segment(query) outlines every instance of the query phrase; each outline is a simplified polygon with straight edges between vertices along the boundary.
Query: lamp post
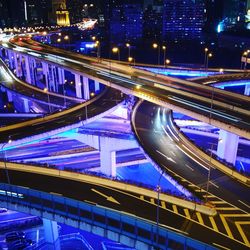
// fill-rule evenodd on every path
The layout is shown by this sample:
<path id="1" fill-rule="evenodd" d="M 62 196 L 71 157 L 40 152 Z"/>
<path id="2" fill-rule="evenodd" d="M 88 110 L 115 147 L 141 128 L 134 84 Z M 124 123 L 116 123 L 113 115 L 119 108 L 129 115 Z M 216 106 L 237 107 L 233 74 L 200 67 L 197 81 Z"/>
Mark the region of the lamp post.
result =
<path id="1" fill-rule="evenodd" d="M 152 45 L 154 49 L 157 49 L 158 47 L 158 65 L 160 65 L 160 45 L 159 47 L 157 43 L 153 43 L 153 45 Z"/>
<path id="2" fill-rule="evenodd" d="M 65 42 L 66 40 L 68 45 L 69 45 L 69 36 L 67 35 L 65 35 L 64 38 Z"/>
<path id="3" fill-rule="evenodd" d="M 166 46 L 162 46 L 163 54 L 164 68 L 166 67 Z"/>
<path id="4" fill-rule="evenodd" d="M 212 161 L 213 149 L 214 145 L 215 144 L 211 143 L 210 154 L 209 167 L 207 180 L 206 191 L 206 196 L 205 200 L 207 203 L 209 189 L 209 185 L 211 176 L 211 167 Z M 223 140 L 219 138 L 218 140 L 218 144 L 219 143 Z"/>
<path id="5" fill-rule="evenodd" d="M 9 183 L 10 185 L 10 180 L 7 167 L 6 158 L 6 154 L 4 148 L 6 145 L 11 143 L 13 141 L 10 139 L 9 138 L 8 142 L 3 143 L 1 149 L 2 154 L 4 162 L 4 167 L 6 175 L 8 185 Z"/>
<path id="6" fill-rule="evenodd" d="M 250 50 L 248 50 L 244 52 L 245 58 L 244 69 L 245 71 L 247 67 L 248 55 L 250 52 Z"/>
<path id="7" fill-rule="evenodd" d="M 206 64 L 207 58 L 208 48 L 205 48 L 204 51 L 204 68 L 206 68 Z"/>
<path id="8" fill-rule="evenodd" d="M 120 51 L 118 47 L 113 47 L 112 50 L 113 53 L 117 53 L 118 55 L 118 61 L 120 61 Z"/>
<path id="9" fill-rule="evenodd" d="M 98 41 L 96 41 L 94 46 L 97 48 L 97 58 L 100 59 L 100 42 Z"/>
<path id="10" fill-rule="evenodd" d="M 126 47 L 128 48 L 128 58 L 131 57 L 130 51 L 131 49 L 131 45 L 128 43 L 126 43 Z"/>
<path id="11" fill-rule="evenodd" d="M 135 59 L 132 57 L 128 57 L 128 62 L 132 63 L 133 62 L 134 67 L 135 65 Z"/>
<path id="12" fill-rule="evenodd" d="M 172 62 L 168 59 L 166 59 L 165 62 L 165 68 L 166 66 L 167 65 L 168 65 Z"/>
<path id="13" fill-rule="evenodd" d="M 44 88 L 44 93 L 47 93 L 48 102 L 49 108 L 49 112 L 51 112 L 50 102 L 49 91 L 48 93 L 48 88 Z"/>
<path id="14" fill-rule="evenodd" d="M 210 52 L 207 56 L 206 69 L 207 72 L 208 70 L 208 66 L 209 58 L 210 58 L 214 55 L 211 53 Z"/>
<path id="15" fill-rule="evenodd" d="M 161 179 L 164 173 L 164 172 L 163 170 L 158 180 L 158 183 L 156 188 L 157 194 L 157 203 L 156 218 L 157 227 L 156 240 L 156 244 L 158 244 L 159 234 L 159 214 L 160 198 L 160 193 L 161 189 L 160 184 Z"/>

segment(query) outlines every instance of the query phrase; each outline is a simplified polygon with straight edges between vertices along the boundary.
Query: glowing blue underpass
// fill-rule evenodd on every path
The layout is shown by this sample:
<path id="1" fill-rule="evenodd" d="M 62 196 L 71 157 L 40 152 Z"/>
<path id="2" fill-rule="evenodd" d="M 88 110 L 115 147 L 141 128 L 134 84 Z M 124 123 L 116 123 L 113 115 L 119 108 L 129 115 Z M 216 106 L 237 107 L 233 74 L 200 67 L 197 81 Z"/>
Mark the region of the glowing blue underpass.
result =
<path id="1" fill-rule="evenodd" d="M 203 71 L 187 70 L 181 69 L 180 70 L 176 69 L 166 69 L 160 68 L 142 67 L 136 67 L 138 68 L 149 71 L 154 73 L 161 74 L 169 76 L 189 77 L 205 77 L 209 75 L 213 75 L 218 74 L 218 72 L 214 72 L 210 71 L 209 72 Z"/>

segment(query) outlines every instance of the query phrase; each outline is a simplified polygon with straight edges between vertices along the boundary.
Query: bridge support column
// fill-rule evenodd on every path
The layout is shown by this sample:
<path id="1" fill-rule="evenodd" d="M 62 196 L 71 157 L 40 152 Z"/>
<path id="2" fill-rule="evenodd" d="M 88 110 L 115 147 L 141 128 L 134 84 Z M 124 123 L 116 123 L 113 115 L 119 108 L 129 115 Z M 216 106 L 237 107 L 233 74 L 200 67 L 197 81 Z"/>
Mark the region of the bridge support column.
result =
<path id="1" fill-rule="evenodd" d="M 43 219 L 44 234 L 45 240 L 46 242 L 54 245 L 54 250 L 60 250 L 59 234 L 58 231 L 57 222 L 48 220 L 49 219 Z"/>
<path id="2" fill-rule="evenodd" d="M 250 94 L 250 84 L 246 84 L 245 86 L 244 95 L 245 95 L 249 96 Z"/>
<path id="3" fill-rule="evenodd" d="M 21 71 L 20 70 L 19 63 L 18 59 L 19 57 L 17 53 L 13 53 L 14 58 L 14 62 L 16 75 L 18 77 L 22 76 L 21 75 Z"/>
<path id="4" fill-rule="evenodd" d="M 236 160 L 238 145 L 239 140 L 239 136 L 235 134 L 222 130 L 220 130 L 219 135 L 219 137 L 221 141 L 218 142 L 217 153 L 217 155 L 221 158 L 234 165 Z"/>
<path id="5" fill-rule="evenodd" d="M 11 91 L 8 91 L 8 88 L 7 91 L 6 89 L 7 93 L 8 102 L 13 102 L 13 97 Z"/>
<path id="6" fill-rule="evenodd" d="M 43 76 L 45 83 L 46 88 L 49 89 L 49 73 L 48 64 L 46 62 L 42 62 L 42 68 Z"/>
<path id="7" fill-rule="evenodd" d="M 82 98 L 82 89 L 81 76 L 79 74 L 75 74 L 75 82 L 76 96 L 78 98 Z"/>
<path id="8" fill-rule="evenodd" d="M 26 74 L 25 76 L 26 82 L 31 83 L 32 83 L 31 78 L 31 72 L 29 62 L 29 58 L 28 56 L 24 56 L 25 64 L 25 70 Z"/>
<path id="9" fill-rule="evenodd" d="M 30 109 L 29 108 L 29 100 L 26 98 L 22 98 L 23 105 L 22 105 L 24 109 L 25 114 L 26 113 L 29 113 Z"/>
<path id="10" fill-rule="evenodd" d="M 64 95 L 66 94 L 65 89 L 65 73 L 64 69 L 62 69 L 58 67 L 57 67 L 58 83 L 61 87 L 62 85 L 62 94 Z"/>
<path id="11" fill-rule="evenodd" d="M 56 71 L 56 67 L 52 65 L 51 66 L 51 86 L 50 86 L 52 90 L 52 91 L 57 92 L 58 92 L 58 85 L 57 80 L 58 82 Z"/>
<path id="12" fill-rule="evenodd" d="M 84 97 L 85 100 L 89 100 L 90 98 L 90 97 L 89 82 L 88 77 L 83 76 L 83 83 Z"/>
<path id="13" fill-rule="evenodd" d="M 101 172 L 109 176 L 116 176 L 116 151 L 112 150 L 111 147 L 111 141 L 106 137 L 101 137 L 100 140 L 100 168 Z"/>
<path id="14" fill-rule="evenodd" d="M 9 50 L 8 53 L 9 65 L 10 69 L 12 69 L 13 71 L 14 67 L 14 59 L 13 52 Z"/>
<path id="15" fill-rule="evenodd" d="M 99 91 L 100 89 L 100 83 L 96 80 L 94 81 L 95 87 L 95 92 Z"/>

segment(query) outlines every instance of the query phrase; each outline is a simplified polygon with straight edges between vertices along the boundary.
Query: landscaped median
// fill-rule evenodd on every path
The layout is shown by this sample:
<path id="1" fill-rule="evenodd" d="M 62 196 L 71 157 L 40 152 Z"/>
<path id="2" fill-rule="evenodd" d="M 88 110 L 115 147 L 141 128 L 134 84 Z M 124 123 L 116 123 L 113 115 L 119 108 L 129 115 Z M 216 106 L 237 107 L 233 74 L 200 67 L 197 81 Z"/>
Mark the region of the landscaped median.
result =
<path id="1" fill-rule="evenodd" d="M 148 189 L 134 185 L 133 185 L 110 179 L 73 172 L 57 170 L 58 169 L 45 168 L 34 166 L 22 164 L 12 163 L 8 162 L 7 165 L 8 170 L 12 170 L 37 174 L 50 176 L 57 177 L 80 182 L 92 183 L 96 185 L 104 186 L 110 188 L 114 188 L 122 191 L 126 191 L 131 192 L 138 195 L 146 195 L 149 197 L 158 200 L 158 195 L 157 191 Z M 211 216 L 215 216 L 217 212 L 214 208 L 207 205 L 182 199 L 180 198 L 163 193 L 159 193 L 159 200 L 174 204 L 181 207 L 196 211 Z M 2 161 L 0 168 L 5 169 Z"/>

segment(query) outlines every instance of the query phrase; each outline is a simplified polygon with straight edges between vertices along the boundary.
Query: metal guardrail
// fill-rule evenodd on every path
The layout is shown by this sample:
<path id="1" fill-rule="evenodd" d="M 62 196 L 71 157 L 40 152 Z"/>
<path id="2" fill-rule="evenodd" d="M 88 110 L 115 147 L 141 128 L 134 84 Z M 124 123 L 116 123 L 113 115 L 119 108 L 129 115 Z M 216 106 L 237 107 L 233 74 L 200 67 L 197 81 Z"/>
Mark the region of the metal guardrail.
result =
<path id="1" fill-rule="evenodd" d="M 3 205 L 9 208 L 15 206 L 16 208 L 20 205 L 29 208 L 37 213 L 38 209 L 41 213 L 41 215 L 50 213 L 88 224 L 97 227 L 127 236 L 135 241 L 139 241 L 159 249 L 166 249 L 166 246 L 173 248 L 188 249 L 186 248 L 194 249 L 215 250 L 216 248 L 195 240 L 176 232 L 170 230 L 161 226 L 157 227 L 157 225 L 150 221 L 145 220 L 141 218 L 118 211 L 110 209 L 100 206 L 96 206 L 57 195 L 47 193 L 18 186 L 0 183 L 0 200 Z M 158 239 L 158 243 L 156 243 L 156 239 Z"/>

